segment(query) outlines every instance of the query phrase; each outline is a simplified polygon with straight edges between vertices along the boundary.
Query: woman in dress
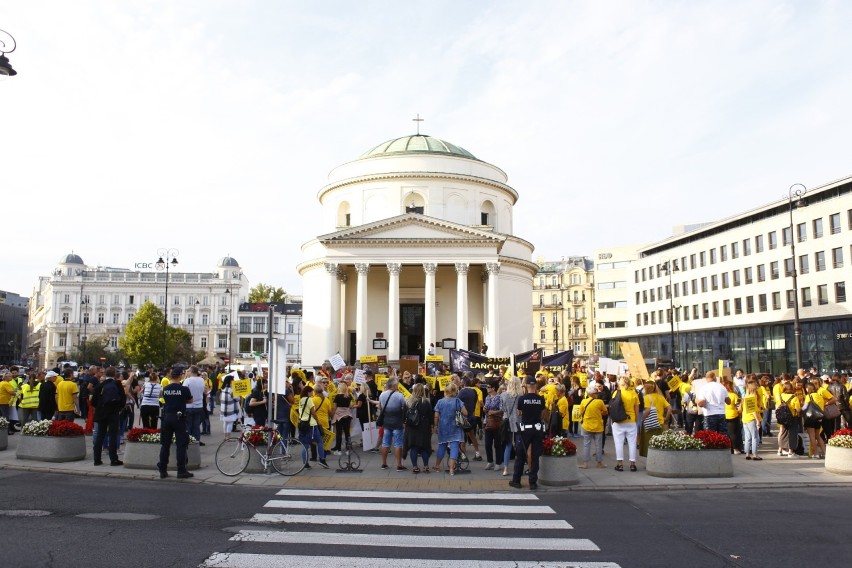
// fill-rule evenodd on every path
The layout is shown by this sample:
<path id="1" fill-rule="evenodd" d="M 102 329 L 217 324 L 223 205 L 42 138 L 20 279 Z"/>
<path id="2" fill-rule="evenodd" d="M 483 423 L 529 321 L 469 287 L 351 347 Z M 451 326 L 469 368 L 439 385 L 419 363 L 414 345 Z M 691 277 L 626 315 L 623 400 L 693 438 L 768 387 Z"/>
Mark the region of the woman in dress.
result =
<path id="1" fill-rule="evenodd" d="M 431 403 L 426 393 L 425 384 L 419 383 L 413 386 L 411 395 L 406 402 L 406 416 L 404 428 L 404 438 L 403 453 L 409 452 L 413 474 L 420 473 L 418 462 L 418 457 L 422 459 L 424 473 L 431 472 L 428 465 L 432 452 L 431 445 L 432 429 L 434 422 L 434 415 Z"/>
<path id="2" fill-rule="evenodd" d="M 467 410 L 462 402 L 457 399 L 458 388 L 454 383 L 450 383 L 444 391 L 444 398 L 440 399 L 435 406 L 433 420 L 434 424 L 433 428 L 438 434 L 438 448 L 435 469 L 441 472 L 441 462 L 449 449 L 449 474 L 454 476 L 459 453 L 459 448 L 464 439 L 464 431 L 455 422 L 456 411 L 461 411 L 462 415 L 467 416 Z"/>
<path id="3" fill-rule="evenodd" d="M 224 378 L 220 392 L 220 420 L 223 425 L 223 433 L 225 439 L 229 439 L 231 433 L 234 429 L 236 422 L 241 418 L 242 397 L 234 396 L 232 385 L 234 379 L 232 375 L 228 375 Z"/>

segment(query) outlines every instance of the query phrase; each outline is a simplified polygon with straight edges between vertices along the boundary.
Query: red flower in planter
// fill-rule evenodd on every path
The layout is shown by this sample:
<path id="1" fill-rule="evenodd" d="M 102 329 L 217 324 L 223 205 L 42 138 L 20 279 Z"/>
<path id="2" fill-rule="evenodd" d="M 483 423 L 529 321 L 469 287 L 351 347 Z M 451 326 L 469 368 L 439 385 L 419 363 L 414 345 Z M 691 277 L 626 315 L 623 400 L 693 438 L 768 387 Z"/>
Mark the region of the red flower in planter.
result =
<path id="1" fill-rule="evenodd" d="M 255 446 L 261 446 L 267 444 L 267 440 L 266 433 L 263 432 L 261 426 L 254 426 L 251 430 L 246 437 L 247 442 Z"/>
<path id="2" fill-rule="evenodd" d="M 53 437 L 69 437 L 84 436 L 84 429 L 80 426 L 71 421 L 59 420 L 53 420 L 48 428 L 47 435 Z"/>
<path id="3" fill-rule="evenodd" d="M 852 429 L 848 428 L 843 428 L 838 430 L 830 437 L 833 438 L 837 436 L 852 436 Z"/>
<path id="4" fill-rule="evenodd" d="M 706 449 L 731 449 L 731 443 L 730 438 L 722 434 L 715 432 L 706 430 L 696 431 L 693 437 L 700 440 L 704 445 Z"/>
<path id="5" fill-rule="evenodd" d="M 543 443 L 543 455 L 548 456 L 571 456 L 576 455 L 576 446 L 570 439 L 562 437 L 546 438 Z"/>
<path id="6" fill-rule="evenodd" d="M 131 442 L 139 442 L 141 437 L 141 436 L 151 434 L 160 434 L 160 429 L 138 428 L 132 428 L 127 434 L 126 439 Z"/>

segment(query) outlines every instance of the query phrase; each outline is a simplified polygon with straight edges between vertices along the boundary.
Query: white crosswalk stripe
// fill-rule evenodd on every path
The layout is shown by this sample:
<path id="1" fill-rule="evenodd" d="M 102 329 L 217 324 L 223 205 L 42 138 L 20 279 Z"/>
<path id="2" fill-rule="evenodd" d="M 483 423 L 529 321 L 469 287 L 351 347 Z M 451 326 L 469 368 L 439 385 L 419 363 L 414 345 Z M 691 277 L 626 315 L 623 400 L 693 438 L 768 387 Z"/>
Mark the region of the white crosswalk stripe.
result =
<path id="1" fill-rule="evenodd" d="M 564 559 L 566 553 L 584 554 L 582 558 L 596 558 L 601 549 L 588 538 L 570 538 L 572 527 L 567 521 L 553 518 L 556 513 L 550 506 L 525 504 L 539 499 L 535 494 L 501 493 L 418 493 L 383 491 L 329 491 L 282 489 L 275 495 L 286 499 L 272 499 L 264 505 L 265 512 L 255 514 L 251 520 L 258 528 L 240 530 L 231 537 L 233 552 L 216 552 L 204 561 L 200 568 L 260 568 L 296 565 L 302 568 L 327 568 L 329 563 L 358 568 L 540 568 L 620 568 L 617 563 Z M 461 556 L 454 559 L 423 559 L 430 554 L 447 555 L 457 551 Z M 315 547 L 305 548 L 304 543 L 319 543 L 325 556 L 315 556 Z M 413 559 L 372 556 L 381 548 L 388 556 L 411 555 Z M 494 556 L 494 551 L 500 551 L 501 560 L 480 560 L 477 556 Z M 437 553 L 408 553 L 409 549 L 437 549 Z M 360 531 L 355 527 L 389 527 L 390 530 Z M 556 554 L 557 560 L 520 560 L 531 556 L 547 558 Z M 259 553 L 251 547 L 262 547 L 264 553 Z M 272 513 L 273 509 L 285 509 L 280 513 Z M 426 532 L 411 532 L 412 527 Z M 411 516 L 393 516 L 404 512 Z M 403 532 L 408 528 L 411 539 Z M 293 554 L 304 549 L 306 554 Z M 421 534 L 428 538 L 412 538 Z M 363 548 L 364 556 L 357 554 Z"/>

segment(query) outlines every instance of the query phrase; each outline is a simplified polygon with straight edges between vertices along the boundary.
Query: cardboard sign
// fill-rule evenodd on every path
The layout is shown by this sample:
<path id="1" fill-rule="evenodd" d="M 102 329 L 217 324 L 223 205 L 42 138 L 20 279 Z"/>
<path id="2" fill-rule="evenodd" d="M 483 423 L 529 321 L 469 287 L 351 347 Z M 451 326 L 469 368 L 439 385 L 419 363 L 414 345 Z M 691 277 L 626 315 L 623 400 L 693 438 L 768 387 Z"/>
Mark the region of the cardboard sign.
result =
<path id="1" fill-rule="evenodd" d="M 676 376 L 672 376 L 667 382 L 668 385 L 671 391 L 675 391 L 679 389 L 682 383 L 680 377 Z"/>
<path id="2" fill-rule="evenodd" d="M 440 390 L 444 391 L 449 385 L 451 381 L 451 376 L 449 375 L 444 375 L 437 377 L 437 378 Z"/>
<path id="3" fill-rule="evenodd" d="M 243 380 L 236 380 L 232 382 L 232 387 L 233 395 L 243 397 L 247 396 L 251 392 L 251 387 L 250 380 L 247 379 Z"/>
<path id="4" fill-rule="evenodd" d="M 412 374 L 417 374 L 419 371 L 419 360 L 403 359 L 399 359 L 399 367 L 400 373 L 407 371 Z"/>
<path id="5" fill-rule="evenodd" d="M 367 382 L 367 375 L 363 369 L 356 369 L 354 372 L 354 383 L 358 385 L 363 384 Z"/>
<path id="6" fill-rule="evenodd" d="M 337 371 L 346 366 L 346 364 L 340 353 L 338 353 L 329 358 L 329 361 L 335 371 Z"/>
<path id="7" fill-rule="evenodd" d="M 405 399 L 408 399 L 411 395 L 410 391 L 406 388 L 402 382 L 398 383 L 398 390 L 404 395 Z"/>
<path id="8" fill-rule="evenodd" d="M 376 374 L 378 375 L 375 375 L 375 381 L 379 391 L 383 391 L 384 390 L 384 386 L 386 383 L 388 379 L 387 375 L 380 374 Z"/>
<path id="9" fill-rule="evenodd" d="M 626 362 L 629 370 L 633 379 L 649 380 L 649 376 L 647 368 L 638 343 L 634 342 L 619 342 L 619 346 Z"/>
<path id="10" fill-rule="evenodd" d="M 571 418 L 572 422 L 578 423 L 582 421 L 583 413 L 582 405 L 574 405 L 572 408 L 572 413 Z"/>
<path id="11" fill-rule="evenodd" d="M 425 359 L 428 362 L 443 362 L 443 356 L 441 355 L 427 355 Z"/>

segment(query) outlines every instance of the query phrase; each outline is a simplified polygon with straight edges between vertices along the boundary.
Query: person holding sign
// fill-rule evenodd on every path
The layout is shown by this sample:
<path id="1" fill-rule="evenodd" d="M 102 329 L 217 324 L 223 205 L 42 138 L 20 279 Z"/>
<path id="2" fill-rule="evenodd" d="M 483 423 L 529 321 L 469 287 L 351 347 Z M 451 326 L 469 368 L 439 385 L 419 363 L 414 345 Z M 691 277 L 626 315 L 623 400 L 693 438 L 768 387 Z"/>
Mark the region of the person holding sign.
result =
<path id="1" fill-rule="evenodd" d="M 759 387 L 757 380 L 750 374 L 747 379 L 745 387 L 745 395 L 742 400 L 742 422 L 744 433 L 744 448 L 747 460 L 763 460 L 758 455 L 758 447 L 759 441 L 758 428 L 762 411 L 761 398 L 758 391 Z"/>

